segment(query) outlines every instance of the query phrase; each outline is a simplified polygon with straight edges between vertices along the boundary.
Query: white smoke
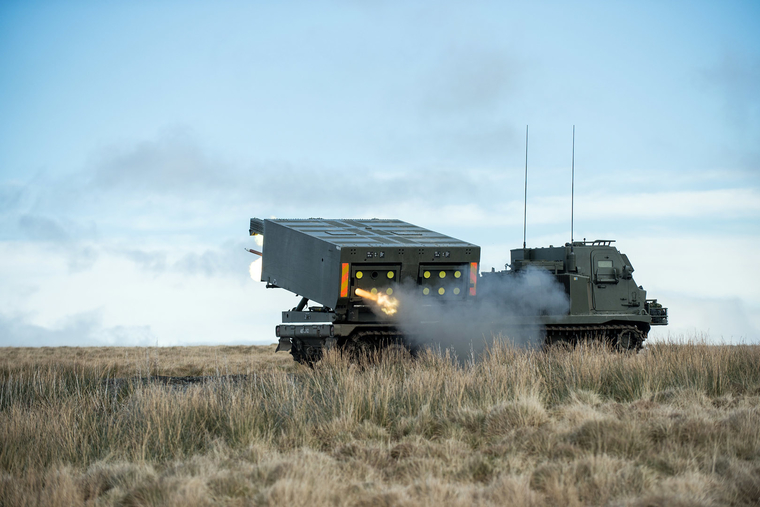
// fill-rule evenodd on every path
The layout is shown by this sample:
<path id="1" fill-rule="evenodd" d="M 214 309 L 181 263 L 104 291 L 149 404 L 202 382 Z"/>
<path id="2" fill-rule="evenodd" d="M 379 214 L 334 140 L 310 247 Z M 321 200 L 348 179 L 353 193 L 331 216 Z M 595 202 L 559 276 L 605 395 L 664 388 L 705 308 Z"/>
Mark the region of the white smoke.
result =
<path id="1" fill-rule="evenodd" d="M 397 296 L 400 302 L 396 324 L 405 335 L 409 345 L 415 348 L 431 347 L 452 350 L 461 360 L 473 356 L 477 356 L 496 339 L 506 340 L 519 346 L 534 347 L 543 343 L 544 331 L 541 316 L 559 316 L 567 314 L 569 307 L 569 299 L 563 288 L 548 271 L 530 267 L 522 271 L 489 277 L 485 283 L 483 278 L 479 279 L 476 297 L 464 300 L 449 300 L 421 294 L 419 285 L 406 284 L 399 288 Z"/>
<path id="2" fill-rule="evenodd" d="M 262 261 L 261 256 L 252 262 L 249 267 L 249 273 L 252 279 L 257 282 L 261 281 L 262 269 Z"/>
<path id="3" fill-rule="evenodd" d="M 254 261 L 252 261 L 249 267 L 249 273 L 252 279 L 257 282 L 261 281 L 262 269 L 262 264 L 263 264 L 261 255 L 257 257 Z M 253 236 L 255 244 L 259 247 L 263 247 L 264 241 L 263 235 L 257 234 Z"/>

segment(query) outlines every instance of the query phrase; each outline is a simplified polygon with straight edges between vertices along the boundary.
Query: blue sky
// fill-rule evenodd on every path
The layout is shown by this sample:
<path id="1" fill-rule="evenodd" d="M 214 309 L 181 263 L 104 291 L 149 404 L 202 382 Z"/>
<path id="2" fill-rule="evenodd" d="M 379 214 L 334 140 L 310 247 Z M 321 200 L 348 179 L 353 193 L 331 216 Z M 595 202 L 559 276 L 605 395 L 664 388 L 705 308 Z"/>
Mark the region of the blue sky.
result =
<path id="1" fill-rule="evenodd" d="M 671 325 L 655 337 L 700 335 L 714 341 L 760 342 L 760 278 L 754 268 L 760 237 L 760 8 L 756 2 L 341 2 L 156 2 L 3 2 L 0 11 L 0 344 L 119 344 L 270 343 L 280 311 L 297 303 L 291 294 L 266 290 L 248 277 L 247 222 L 250 217 L 395 217 L 482 245 L 483 267 L 502 267 L 521 240 L 525 124 L 530 124 L 528 244 L 537 247 L 569 240 L 571 132 L 576 124 L 576 238 L 613 238 L 634 264 L 636 281 L 671 308 Z"/>

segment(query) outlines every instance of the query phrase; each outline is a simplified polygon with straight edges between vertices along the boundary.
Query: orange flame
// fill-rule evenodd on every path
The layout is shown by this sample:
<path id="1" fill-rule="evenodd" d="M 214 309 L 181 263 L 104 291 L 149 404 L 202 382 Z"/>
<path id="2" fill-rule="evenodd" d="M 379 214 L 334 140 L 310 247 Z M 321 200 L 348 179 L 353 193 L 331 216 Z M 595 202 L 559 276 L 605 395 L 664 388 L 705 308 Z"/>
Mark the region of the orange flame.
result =
<path id="1" fill-rule="evenodd" d="M 397 299 L 382 293 L 374 294 L 360 288 L 355 288 L 355 294 L 363 298 L 371 300 L 377 304 L 381 311 L 388 315 L 393 315 L 397 312 L 399 303 Z"/>

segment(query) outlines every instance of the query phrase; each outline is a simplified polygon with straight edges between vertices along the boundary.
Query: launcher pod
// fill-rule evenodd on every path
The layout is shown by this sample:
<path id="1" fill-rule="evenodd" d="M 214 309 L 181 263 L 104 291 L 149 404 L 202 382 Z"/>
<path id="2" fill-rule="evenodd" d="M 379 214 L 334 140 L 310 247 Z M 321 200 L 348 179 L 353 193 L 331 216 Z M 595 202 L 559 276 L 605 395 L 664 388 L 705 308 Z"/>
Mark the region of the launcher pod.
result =
<path id="1" fill-rule="evenodd" d="M 279 342 L 277 350 L 289 350 L 297 362 L 312 362 L 319 359 L 324 348 L 335 346 L 363 350 L 390 343 L 403 343 L 403 338 L 393 322 L 401 300 L 396 297 L 401 293 L 417 295 L 423 302 L 428 298 L 455 304 L 474 299 L 477 295 L 479 246 L 398 220 L 388 219 L 345 220 L 311 219 L 265 219 L 251 218 L 250 235 L 264 235 L 261 281 L 269 288 L 281 288 L 303 297 L 296 307 L 282 313 L 282 324 L 275 327 Z"/>

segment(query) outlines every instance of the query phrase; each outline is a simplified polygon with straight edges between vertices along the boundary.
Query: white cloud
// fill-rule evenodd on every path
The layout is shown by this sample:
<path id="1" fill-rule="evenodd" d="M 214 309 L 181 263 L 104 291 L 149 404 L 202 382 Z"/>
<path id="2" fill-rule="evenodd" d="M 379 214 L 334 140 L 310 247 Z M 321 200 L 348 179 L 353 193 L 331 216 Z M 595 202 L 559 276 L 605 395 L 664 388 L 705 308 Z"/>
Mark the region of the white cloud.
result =
<path id="1" fill-rule="evenodd" d="M 266 290 L 263 284 L 252 281 L 248 273 L 248 262 L 243 262 L 237 275 L 227 269 L 210 276 L 179 269 L 158 274 L 147 271 L 123 256 L 112 252 L 103 252 L 89 271 L 73 273 L 66 270 L 66 257 L 35 243 L 0 243 L 0 253 L 4 266 L 0 282 L 4 288 L 0 296 L 1 345 L 20 345 L 71 344 L 175 345 L 197 343 L 271 343 L 275 341 L 274 328 L 282 310 L 296 305 L 296 297 L 283 291 Z M 179 252 L 180 257 L 193 252 Z"/>
<path id="2" fill-rule="evenodd" d="M 50 179 L 36 180 L 25 192 L 37 196 L 33 205 L 9 198 L 6 204 L 16 211 L 6 216 L 5 221 L 28 239 L 68 241 L 72 240 L 153 235 L 212 237 L 213 231 L 239 220 L 242 225 L 249 216 L 272 216 L 369 217 L 396 218 L 440 226 L 470 226 L 480 228 L 522 225 L 523 211 L 522 170 L 455 164 L 393 167 L 302 167 L 285 162 L 255 163 L 247 167 L 235 166 L 211 157 L 191 135 L 167 133 L 153 141 L 104 150 L 89 168 L 64 182 Z M 593 230 L 606 221 L 613 221 L 621 231 L 651 225 L 667 227 L 667 219 L 715 221 L 760 218 L 760 191 L 756 185 L 738 186 L 742 182 L 732 181 L 733 187 L 653 191 L 658 185 L 611 172 L 598 177 L 599 184 L 576 191 L 575 216 L 577 225 Z M 562 169 L 538 171 L 528 185 L 528 227 L 569 223 L 570 194 L 557 186 Z M 668 180 L 669 174 L 661 174 L 662 181 Z M 222 237 L 230 237 L 231 228 Z"/>
<path id="3" fill-rule="evenodd" d="M 510 98 L 514 98 L 514 91 L 523 75 L 523 65 L 516 62 L 514 56 L 502 50 L 469 47 L 465 48 L 454 48 L 442 55 L 440 63 L 419 83 L 421 108 L 424 114 L 437 116 L 478 114 L 486 116 L 493 115 L 495 110 Z"/>
<path id="4" fill-rule="evenodd" d="M 509 260 L 509 249 L 521 246 L 523 209 L 522 184 L 506 171 L 484 167 L 404 168 L 389 170 L 326 168 L 315 171 L 282 162 L 255 166 L 248 172 L 212 159 L 190 139 L 167 137 L 129 149 L 120 149 L 62 185 L 45 178 L 25 187 L 25 199 L 9 199 L 2 220 L 16 228 L 15 241 L 1 242 L 0 301 L 5 332 L 43 342 L 82 335 L 82 342 L 172 344 L 206 342 L 272 342 L 281 311 L 296 305 L 295 296 L 282 290 L 268 291 L 248 278 L 247 229 L 250 216 L 398 218 L 483 246 L 482 267 L 502 269 Z M 723 304 L 733 298 L 747 309 L 760 307 L 760 289 L 745 280 L 760 244 L 748 231 L 737 234 L 696 234 L 706 221 L 746 228 L 760 217 L 760 194 L 756 187 L 648 192 L 635 185 L 628 189 L 611 175 L 605 185 L 576 198 L 576 237 L 613 234 L 636 267 L 635 279 L 668 307 L 673 298 L 672 329 L 683 329 L 687 309 L 708 306 L 681 302 L 680 294 Z M 552 187 L 537 179 L 529 188 L 528 241 L 531 247 L 565 243 L 569 222 L 569 195 L 554 196 Z M 698 321 L 719 336 L 754 334 L 752 318 Z"/>
<path id="5" fill-rule="evenodd" d="M 709 343 L 752 344 L 760 344 L 760 305 L 750 308 L 741 298 L 698 298 L 675 292 L 661 292 L 658 300 L 669 309 L 669 325 L 654 327 L 650 335 L 652 340 L 693 339 L 703 339 Z"/>
<path id="6" fill-rule="evenodd" d="M 91 164 L 91 184 L 95 189 L 108 190 L 116 189 L 120 192 L 157 192 L 175 194 L 189 191 L 207 191 L 215 188 L 232 186 L 235 182 L 230 179 L 230 171 L 221 160 L 210 157 L 202 148 L 190 132 L 178 129 L 163 132 L 156 140 L 139 142 L 135 145 L 117 145 L 101 151 Z"/>
<path id="7" fill-rule="evenodd" d="M 616 222 L 617 235 L 626 233 L 631 227 L 638 228 L 650 226 L 656 228 L 668 227 L 668 220 L 676 219 L 705 220 L 760 219 L 760 191 L 754 188 L 733 188 L 712 190 L 651 193 L 647 192 L 629 193 L 623 190 L 587 195 L 581 200 L 576 199 L 575 217 L 577 230 L 579 226 L 588 229 L 607 228 L 612 221 Z M 451 225 L 469 225 L 475 227 L 521 226 L 523 222 L 523 201 L 498 199 L 498 189 L 484 188 L 480 197 L 461 204 L 448 203 L 449 195 L 437 200 L 426 196 L 412 202 L 379 204 L 370 208 L 379 213 L 375 216 L 412 217 L 430 224 Z M 528 229 L 537 225 L 561 224 L 562 228 L 569 227 L 570 211 L 570 196 L 542 196 L 528 198 Z M 693 228 L 701 227 L 701 222 L 695 222 Z"/>
<path id="8" fill-rule="evenodd" d="M 709 237 L 688 235 L 672 236 L 653 235 L 649 236 L 632 236 L 618 243 L 618 248 L 626 253 L 635 267 L 634 278 L 653 293 L 667 291 L 696 298 L 729 300 L 737 297 L 755 307 L 760 307 L 760 286 L 755 281 L 756 252 L 760 251 L 760 237 L 750 236 L 713 235 Z"/>
<path id="9" fill-rule="evenodd" d="M 742 54 L 737 51 L 725 53 L 720 61 L 703 70 L 701 74 L 705 83 L 717 89 L 724 96 L 724 107 L 725 113 L 730 122 L 739 130 L 749 130 L 748 127 L 757 127 L 760 123 L 760 95 L 758 91 L 760 87 L 760 55 Z"/>
<path id="10" fill-rule="evenodd" d="M 734 188 L 694 191 L 656 192 L 646 192 L 630 193 L 619 187 L 617 192 L 596 193 L 588 196 L 582 201 L 578 202 L 578 219 L 587 219 L 597 217 L 600 213 L 609 217 L 626 217 L 642 219 L 697 218 L 723 219 L 740 218 L 760 218 L 760 192 L 755 188 Z"/>

